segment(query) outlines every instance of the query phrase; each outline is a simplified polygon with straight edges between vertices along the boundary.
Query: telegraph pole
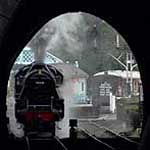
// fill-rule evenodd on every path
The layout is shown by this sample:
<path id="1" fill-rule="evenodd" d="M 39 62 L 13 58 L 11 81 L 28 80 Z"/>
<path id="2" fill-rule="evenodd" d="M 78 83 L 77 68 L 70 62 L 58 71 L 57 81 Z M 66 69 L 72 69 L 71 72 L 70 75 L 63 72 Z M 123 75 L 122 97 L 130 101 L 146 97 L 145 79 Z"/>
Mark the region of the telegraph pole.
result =
<path id="1" fill-rule="evenodd" d="M 127 52 L 126 56 L 127 55 L 126 59 L 127 57 L 126 62 L 126 64 L 128 69 L 126 69 L 130 71 L 128 72 L 127 73 L 127 77 L 128 75 L 127 79 L 128 77 L 127 83 L 129 83 L 130 87 L 130 95 L 132 95 L 133 89 L 133 70 L 137 65 L 134 60 L 133 58 L 133 54 L 131 52 Z"/>
<path id="2" fill-rule="evenodd" d="M 133 57 L 133 56 L 132 52 L 126 52 L 126 63 L 124 64 L 120 59 L 122 55 L 122 54 L 118 57 L 113 56 L 112 54 L 107 54 L 110 56 L 115 60 L 122 66 L 125 68 L 127 75 L 126 73 L 127 77 L 126 75 L 126 82 L 128 86 L 128 83 L 130 88 L 130 92 L 129 96 L 131 97 L 133 90 L 133 70 L 136 66 L 137 68 L 137 65 L 134 60 Z M 120 48 L 119 36 L 117 33 L 116 38 L 116 47 L 117 49 Z"/>

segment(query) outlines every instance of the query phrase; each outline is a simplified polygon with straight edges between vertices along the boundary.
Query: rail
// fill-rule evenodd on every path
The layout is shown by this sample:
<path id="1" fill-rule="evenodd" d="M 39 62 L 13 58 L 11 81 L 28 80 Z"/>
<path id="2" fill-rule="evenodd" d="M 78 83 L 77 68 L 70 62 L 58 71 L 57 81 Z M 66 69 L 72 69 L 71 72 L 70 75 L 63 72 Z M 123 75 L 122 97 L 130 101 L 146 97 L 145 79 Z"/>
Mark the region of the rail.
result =
<path id="1" fill-rule="evenodd" d="M 62 143 L 58 137 L 54 136 L 54 138 L 60 145 L 64 150 L 68 150 L 68 148 Z"/>
<path id="2" fill-rule="evenodd" d="M 92 139 L 100 144 L 102 144 L 108 148 L 112 150 L 117 150 L 115 148 L 100 140 L 94 136 L 89 133 L 86 129 L 80 127 L 79 129 L 81 130 L 87 135 L 92 138 Z"/>
<path id="3" fill-rule="evenodd" d="M 99 128 L 100 129 L 104 129 L 108 132 L 122 139 L 124 139 L 124 140 L 129 142 L 132 143 L 139 145 L 141 144 L 137 142 L 123 136 L 122 136 L 116 132 L 104 126 L 99 125 L 96 123 L 90 122 L 89 120 L 89 123 Z"/>
<path id="4" fill-rule="evenodd" d="M 31 150 L 31 144 L 33 143 L 29 142 L 33 140 L 34 141 L 40 141 L 45 140 L 49 141 L 50 140 L 54 140 L 60 145 L 62 150 L 68 150 L 68 148 L 63 144 L 59 138 L 55 136 L 52 138 L 33 138 L 33 139 L 28 137 L 27 135 L 25 138 L 27 146 L 27 150 Z M 59 150 L 60 150 L 60 149 L 59 148 Z"/>

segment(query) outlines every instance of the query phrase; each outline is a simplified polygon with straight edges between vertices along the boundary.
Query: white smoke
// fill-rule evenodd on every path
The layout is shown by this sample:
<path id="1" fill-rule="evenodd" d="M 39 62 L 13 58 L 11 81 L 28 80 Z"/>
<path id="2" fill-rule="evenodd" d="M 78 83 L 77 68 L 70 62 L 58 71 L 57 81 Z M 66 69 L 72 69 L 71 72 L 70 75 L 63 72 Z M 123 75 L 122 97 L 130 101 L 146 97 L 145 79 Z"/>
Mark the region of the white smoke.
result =
<path id="1" fill-rule="evenodd" d="M 7 97 L 7 116 L 9 119 L 9 123 L 8 128 L 9 132 L 13 134 L 17 137 L 23 137 L 24 135 L 23 126 L 19 123 L 17 121 L 15 115 L 15 98 L 13 97 Z"/>
<path id="2" fill-rule="evenodd" d="M 56 127 L 56 135 L 60 138 L 64 138 L 69 137 L 69 126 L 70 112 L 70 108 L 72 105 L 73 89 L 72 81 L 68 79 L 66 80 L 65 80 L 63 85 L 61 86 L 59 90 L 60 90 L 61 93 L 63 98 L 64 98 L 64 107 L 65 105 L 64 112 L 64 116 L 63 120 L 57 123 L 57 124 L 60 129 L 57 129 Z"/>
<path id="3" fill-rule="evenodd" d="M 80 52 L 83 50 L 84 44 L 83 40 L 81 40 L 86 38 L 86 31 L 88 30 L 89 26 L 87 26 L 84 20 L 82 13 L 78 12 L 80 13 L 68 13 L 64 15 L 59 16 L 51 20 L 47 25 L 48 28 L 51 28 L 51 31 L 53 31 L 50 39 L 48 43 L 47 49 L 56 50 L 62 50 L 63 47 L 65 50 L 74 54 L 75 53 Z"/>

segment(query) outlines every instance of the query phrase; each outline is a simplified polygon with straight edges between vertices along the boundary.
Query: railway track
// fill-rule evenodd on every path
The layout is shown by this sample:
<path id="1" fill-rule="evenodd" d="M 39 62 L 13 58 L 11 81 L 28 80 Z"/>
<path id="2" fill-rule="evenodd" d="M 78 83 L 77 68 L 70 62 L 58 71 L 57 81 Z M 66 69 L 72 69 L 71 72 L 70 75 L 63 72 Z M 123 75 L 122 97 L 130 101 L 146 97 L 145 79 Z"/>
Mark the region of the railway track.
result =
<path id="1" fill-rule="evenodd" d="M 99 144 L 100 144 L 101 147 L 103 145 L 106 149 L 111 150 L 115 150 L 117 149 L 108 144 L 100 140 L 88 132 L 86 129 L 81 128 L 79 129 L 83 132 L 93 140 Z"/>
<path id="2" fill-rule="evenodd" d="M 78 144 L 78 143 L 77 141 L 75 145 L 74 141 L 73 143 L 70 143 L 71 147 L 67 145 L 66 145 L 56 136 L 52 137 L 54 138 L 35 138 L 27 137 L 25 138 L 27 147 L 27 150 L 32 150 L 34 149 L 39 150 L 37 149 L 42 150 L 40 149 L 48 150 L 48 149 L 55 150 L 70 150 L 78 148 L 80 148 Z M 87 138 L 91 143 L 89 143 L 89 147 L 87 148 L 91 149 L 91 145 L 93 147 L 95 146 L 94 150 L 101 148 L 103 148 L 105 150 L 116 150 L 115 148 L 105 142 L 102 141 L 88 132 L 89 131 L 83 128 L 79 128 L 80 131 L 84 132 L 84 136 L 85 134 Z M 44 146 L 45 145 L 46 143 L 46 146 Z M 72 142 L 71 140 L 70 142 Z M 46 147 L 46 149 L 44 148 Z M 77 140 L 78 142 L 78 139 Z"/>
<path id="3" fill-rule="evenodd" d="M 55 150 L 68 150 L 67 146 L 65 146 L 63 142 L 56 136 L 48 138 L 34 138 L 28 137 L 26 136 L 25 138 L 26 142 L 27 150 L 42 150 L 40 149 L 46 150 L 50 150 L 48 149 Z"/>
<path id="4" fill-rule="evenodd" d="M 109 133 L 117 137 L 129 142 L 132 143 L 139 145 L 141 144 L 137 142 L 125 137 L 121 135 L 116 132 L 115 132 L 112 130 L 104 126 L 98 125 L 97 123 L 91 122 L 89 123 L 91 124 L 99 128 L 99 129 L 103 129 L 107 131 Z"/>
<path id="5" fill-rule="evenodd" d="M 125 148 L 124 145 L 126 146 L 126 147 L 130 145 L 132 146 L 139 147 L 140 145 L 141 144 L 137 142 L 133 140 L 132 140 L 129 138 L 123 136 L 109 128 L 104 125 L 106 125 L 105 123 L 99 124 L 92 121 L 85 121 L 84 123 L 84 121 L 79 123 L 81 127 L 80 129 L 83 131 L 83 130 L 87 133 L 92 137 L 99 140 L 100 142 L 107 143 L 105 144 L 110 145 L 107 147 L 111 147 L 109 148 L 120 150 Z M 108 141 L 105 139 L 109 137 L 112 138 L 116 138 L 120 140 L 118 141 L 122 141 L 123 145 L 122 145 L 118 142 L 113 142 L 115 143 L 110 142 L 106 142 Z M 109 125 L 110 127 L 112 126 L 110 125 Z M 102 139 L 100 140 L 98 139 Z"/>
<path id="6" fill-rule="evenodd" d="M 106 124 L 104 123 L 100 124 L 93 121 L 84 121 L 79 123 L 79 127 L 77 128 L 79 135 L 83 134 L 82 135 L 84 138 L 79 137 L 74 141 L 73 142 L 69 139 L 65 141 L 65 140 L 60 139 L 56 136 L 49 138 L 37 138 L 27 137 L 25 138 L 26 142 L 27 150 L 42 150 L 40 149 L 46 150 L 50 150 L 48 149 L 55 150 L 70 150 L 79 149 L 83 146 L 85 145 L 86 149 L 87 150 L 91 150 L 91 148 L 95 150 L 101 149 L 106 150 L 125 150 L 131 147 L 137 147 L 141 145 L 137 142 L 121 135 L 120 135 L 116 132 L 105 126 Z M 106 138 L 103 136 L 103 138 L 100 137 L 100 135 L 104 135 L 105 134 L 107 134 L 107 138 Z M 112 136 L 111 140 L 108 140 L 108 135 L 109 133 L 110 137 Z M 99 136 L 99 137 L 95 134 L 97 133 Z M 112 140 L 114 139 L 119 139 L 117 140 Z"/>

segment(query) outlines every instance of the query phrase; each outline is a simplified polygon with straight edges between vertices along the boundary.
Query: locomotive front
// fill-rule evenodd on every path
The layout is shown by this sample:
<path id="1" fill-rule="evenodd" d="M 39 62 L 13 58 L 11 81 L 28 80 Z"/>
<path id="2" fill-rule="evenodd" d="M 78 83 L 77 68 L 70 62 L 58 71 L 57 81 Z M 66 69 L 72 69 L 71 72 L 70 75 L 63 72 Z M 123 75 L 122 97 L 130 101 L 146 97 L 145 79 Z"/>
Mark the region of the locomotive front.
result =
<path id="1" fill-rule="evenodd" d="M 61 85 L 63 82 L 63 75 L 54 67 L 53 66 L 42 63 L 37 63 L 35 62 L 31 64 L 23 67 L 22 67 L 15 76 L 15 102 L 16 100 L 15 109 L 15 115 L 18 122 L 23 124 L 24 128 L 25 134 L 27 134 L 31 132 L 49 132 L 53 135 L 55 135 L 55 122 L 60 120 L 63 119 L 64 115 L 64 101 L 59 95 L 58 89 Z"/>

